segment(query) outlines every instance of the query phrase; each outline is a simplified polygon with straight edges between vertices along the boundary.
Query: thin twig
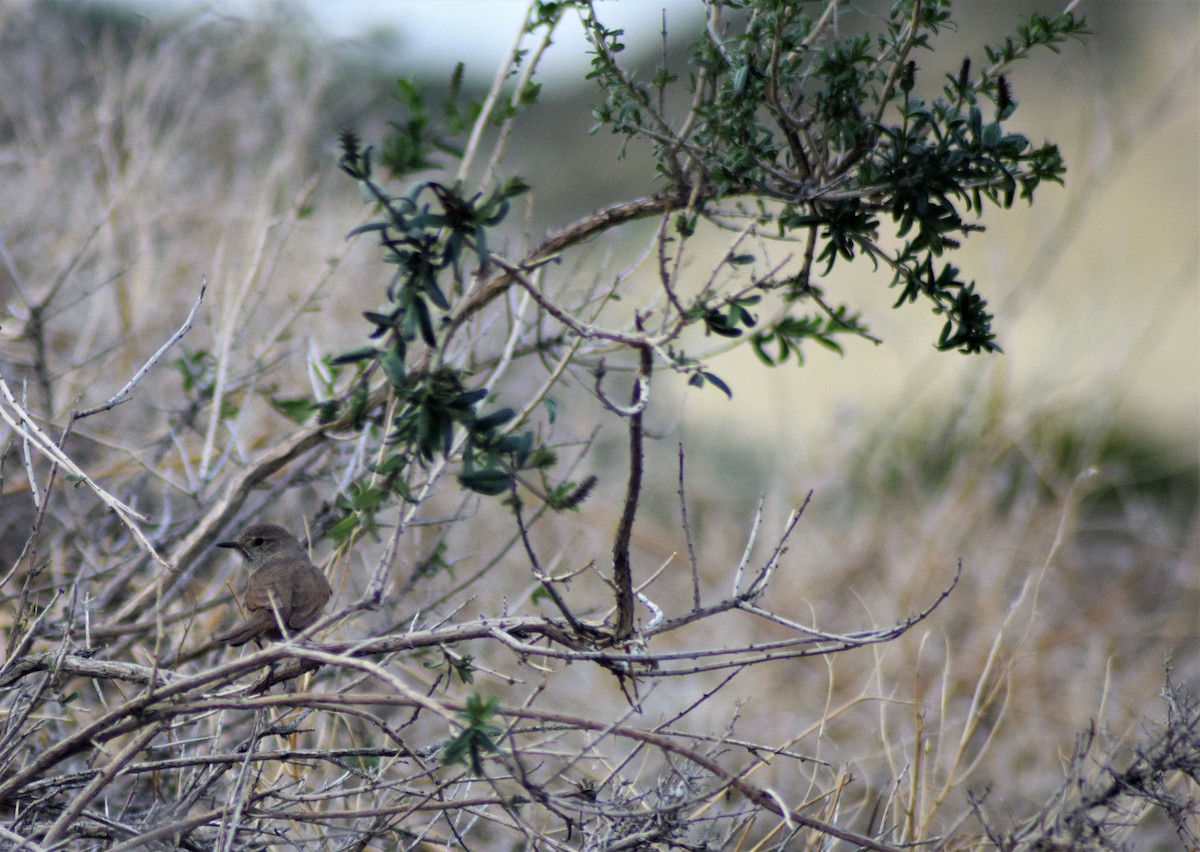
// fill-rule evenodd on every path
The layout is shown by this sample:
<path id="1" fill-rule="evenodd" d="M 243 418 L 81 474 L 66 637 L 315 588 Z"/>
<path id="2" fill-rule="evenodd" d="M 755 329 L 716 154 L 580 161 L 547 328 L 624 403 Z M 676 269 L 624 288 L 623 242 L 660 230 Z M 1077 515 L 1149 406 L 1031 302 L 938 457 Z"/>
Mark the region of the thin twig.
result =
<path id="1" fill-rule="evenodd" d="M 529 538 L 528 531 L 524 521 L 521 502 L 517 489 L 517 485 L 514 480 L 511 484 L 511 503 L 514 517 L 518 527 L 520 538 L 535 575 L 542 584 L 542 588 L 547 593 L 579 637 L 584 635 L 584 626 L 579 622 L 555 587 L 552 579 L 546 575 L 541 566 Z"/>
<path id="2" fill-rule="evenodd" d="M 191 328 L 197 313 L 203 301 L 208 282 L 202 276 L 202 285 L 198 296 L 183 324 L 151 357 L 134 375 L 129 382 L 104 404 L 72 414 L 72 420 L 80 420 L 98 413 L 108 411 L 127 400 L 131 392 L 144 377 L 178 341 L 182 339 Z"/>
<path id="3" fill-rule="evenodd" d="M 678 492 L 681 514 L 681 524 L 687 548 L 693 588 L 693 608 L 698 610 L 701 604 L 698 565 L 692 532 L 688 515 L 684 480 L 685 456 L 682 442 L 679 442 L 678 449 L 679 472 L 678 477 Z"/>
<path id="4" fill-rule="evenodd" d="M 74 477 L 86 484 L 100 500 L 112 509 L 134 536 L 144 551 L 160 565 L 169 568 L 170 564 L 160 555 L 141 530 L 137 522 L 148 522 L 148 518 L 134 510 L 101 487 L 79 467 L 43 432 L 30 415 L 17 401 L 7 383 L 0 374 L 0 394 L 11 409 L 11 413 L 0 404 L 0 417 L 16 431 L 27 439 L 43 454 Z"/>

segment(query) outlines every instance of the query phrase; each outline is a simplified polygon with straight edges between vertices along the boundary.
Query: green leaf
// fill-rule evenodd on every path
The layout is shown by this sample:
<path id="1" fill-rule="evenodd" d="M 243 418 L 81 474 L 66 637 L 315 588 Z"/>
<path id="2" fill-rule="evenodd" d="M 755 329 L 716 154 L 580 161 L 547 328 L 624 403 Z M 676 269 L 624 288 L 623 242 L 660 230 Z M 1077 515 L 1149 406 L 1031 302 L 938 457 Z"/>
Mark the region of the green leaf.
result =
<path id="1" fill-rule="evenodd" d="M 327 400 L 317 405 L 316 407 L 318 414 L 318 422 L 322 424 L 327 424 L 332 422 L 337 419 L 339 406 L 336 400 Z"/>
<path id="2" fill-rule="evenodd" d="M 437 342 L 430 314 L 424 299 L 417 297 L 413 299 L 412 310 L 416 315 L 422 337 L 427 346 L 432 347 L 436 346 Z"/>
<path id="3" fill-rule="evenodd" d="M 404 385 L 407 377 L 406 366 L 402 357 L 393 350 L 389 349 L 383 355 L 380 362 L 383 371 L 394 388 L 401 389 Z"/>
<path id="4" fill-rule="evenodd" d="M 452 406 L 470 409 L 476 404 L 486 399 L 489 392 L 487 388 L 478 388 L 471 390 L 462 392 L 450 403 Z"/>
<path id="5" fill-rule="evenodd" d="M 347 351 L 334 357 L 329 360 L 330 365 L 338 365 L 358 362 L 374 358 L 379 354 L 377 349 L 373 346 L 366 346 Z"/>
<path id="6" fill-rule="evenodd" d="M 314 411 L 319 410 L 319 406 L 310 399 L 306 398 L 283 398 L 271 396 L 269 400 L 272 406 L 287 418 L 298 424 L 303 424 L 312 417 Z"/>
<path id="7" fill-rule="evenodd" d="M 385 328 L 392 328 L 400 311 L 396 311 L 390 314 L 383 314 L 370 311 L 366 311 L 362 314 L 368 321 L 374 325 Z"/>
<path id="8" fill-rule="evenodd" d="M 351 230 L 345 237 L 346 240 L 364 233 L 387 230 L 388 222 L 377 222 L 368 223 L 357 227 Z"/>
<path id="9" fill-rule="evenodd" d="M 512 177 L 503 182 L 496 192 L 498 196 L 508 199 L 515 197 L 529 191 L 532 187 L 519 177 Z"/>
<path id="10" fill-rule="evenodd" d="M 732 399 L 732 392 L 728 385 L 716 375 L 706 371 L 698 370 L 689 380 L 689 385 L 696 387 L 703 387 L 706 383 L 711 384 L 726 394 L 728 398 Z"/>
<path id="11" fill-rule="evenodd" d="M 510 408 L 502 408 L 486 416 L 476 419 L 472 426 L 473 430 L 481 432 L 489 430 L 508 422 L 515 417 L 515 412 Z"/>
<path id="12" fill-rule="evenodd" d="M 447 311 L 451 308 L 449 303 L 433 275 L 426 277 L 423 283 L 422 289 L 437 308 L 443 311 Z"/>
<path id="13" fill-rule="evenodd" d="M 469 685 L 474 683 L 474 676 L 473 657 L 469 655 L 463 657 L 451 656 L 447 656 L 447 661 L 450 671 L 458 678 L 461 683 Z"/>
<path id="14" fill-rule="evenodd" d="M 462 486 L 472 491 L 489 496 L 497 496 L 509 490 L 511 478 L 505 471 L 494 468 L 486 468 L 467 473 L 459 474 L 458 480 Z"/>
<path id="15" fill-rule="evenodd" d="M 499 753 L 499 748 L 495 741 L 504 730 L 491 721 L 499 707 L 498 699 L 491 697 L 485 700 L 475 693 L 468 698 L 466 708 L 456 715 L 465 723 L 464 729 L 457 735 L 442 745 L 442 760 L 445 765 L 461 764 L 468 767 L 475 776 L 483 776 L 482 757 L 485 753 Z"/>
<path id="16" fill-rule="evenodd" d="M 358 382 L 351 392 L 347 404 L 352 426 L 356 431 L 364 426 L 369 407 L 370 395 L 365 380 Z"/>
<path id="17" fill-rule="evenodd" d="M 351 514 L 344 517 L 333 526 L 326 532 L 326 536 L 334 542 L 339 544 L 349 538 L 352 533 L 359 525 L 359 520 L 356 515 Z"/>
<path id="18" fill-rule="evenodd" d="M 406 465 L 407 460 L 403 455 L 397 454 L 387 456 L 380 464 L 367 463 L 367 468 L 373 472 L 386 476 L 396 472 L 401 469 Z"/>

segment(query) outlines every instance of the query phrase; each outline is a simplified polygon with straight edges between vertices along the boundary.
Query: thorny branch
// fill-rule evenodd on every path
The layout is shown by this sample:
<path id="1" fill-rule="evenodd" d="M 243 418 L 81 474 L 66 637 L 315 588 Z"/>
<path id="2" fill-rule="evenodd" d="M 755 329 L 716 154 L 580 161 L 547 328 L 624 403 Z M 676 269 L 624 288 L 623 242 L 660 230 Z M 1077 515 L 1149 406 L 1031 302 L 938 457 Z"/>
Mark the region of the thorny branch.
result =
<path id="1" fill-rule="evenodd" d="M 625 498 L 613 545 L 613 577 L 617 598 L 617 621 L 615 631 L 617 641 L 624 641 L 632 634 L 634 626 L 634 598 L 632 570 L 630 556 L 630 541 L 642 486 L 644 458 L 643 449 L 643 419 L 645 403 L 649 395 L 649 384 L 652 367 L 652 355 L 649 347 L 642 346 L 639 351 L 640 357 L 639 370 L 632 394 L 629 421 L 629 472 Z"/>

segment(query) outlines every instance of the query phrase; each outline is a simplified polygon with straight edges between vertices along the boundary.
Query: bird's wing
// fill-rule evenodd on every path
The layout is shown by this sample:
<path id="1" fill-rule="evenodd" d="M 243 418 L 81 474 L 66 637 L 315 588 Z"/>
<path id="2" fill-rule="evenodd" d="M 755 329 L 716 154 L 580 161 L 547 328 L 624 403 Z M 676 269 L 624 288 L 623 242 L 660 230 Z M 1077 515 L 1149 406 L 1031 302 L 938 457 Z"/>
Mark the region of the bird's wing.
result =
<path id="1" fill-rule="evenodd" d="M 304 593 L 296 595 L 294 599 L 305 602 L 309 605 L 302 608 L 298 606 L 291 611 L 287 619 L 288 626 L 294 630 L 301 630 L 313 622 L 324 608 L 333 592 L 324 574 L 313 565 L 311 571 L 307 571 L 297 579 L 297 583 L 304 585 Z"/>
<path id="2" fill-rule="evenodd" d="M 243 601 L 246 609 L 251 615 L 263 610 L 269 615 L 274 623 L 274 613 L 277 608 L 282 623 L 289 624 L 292 606 L 292 588 L 290 583 L 278 582 L 271 578 L 262 576 L 263 572 L 259 572 L 251 576 Z"/>

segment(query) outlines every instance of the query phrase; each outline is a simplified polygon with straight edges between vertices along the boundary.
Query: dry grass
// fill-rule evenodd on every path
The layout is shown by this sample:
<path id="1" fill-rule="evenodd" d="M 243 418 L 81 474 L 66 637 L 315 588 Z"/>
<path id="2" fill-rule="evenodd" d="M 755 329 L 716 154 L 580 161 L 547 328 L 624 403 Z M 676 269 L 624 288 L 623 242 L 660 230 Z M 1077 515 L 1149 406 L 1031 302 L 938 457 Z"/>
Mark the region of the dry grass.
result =
<path id="1" fill-rule="evenodd" d="M 319 358 L 359 342 L 361 311 L 374 308 L 385 279 L 371 247 L 342 241 L 364 213 L 350 183 L 333 171 L 330 142 L 339 122 L 354 117 L 366 134 L 379 130 L 370 86 L 345 87 L 347 68 L 275 25 L 93 26 L 67 7 L 8 3 L 0 12 L 6 55 L 0 86 L 13 95 L 0 113 L 1 375 L 53 440 L 71 423 L 64 449 L 102 489 L 147 518 L 127 525 L 88 486 L 76 487 L 37 454 L 6 428 L 0 551 L 3 715 L 9 778 L 116 706 L 143 696 L 143 686 L 60 667 L 65 657 L 163 667 L 209 691 L 174 728 L 154 709 L 83 762 L 83 753 L 36 774 L 58 779 L 59 809 L 0 801 L 4 832 L 98 847 L 193 818 L 212 827 L 189 841 L 237 846 L 223 803 L 274 788 L 276 815 L 246 809 L 268 839 L 318 848 L 452 842 L 455 830 L 475 849 L 536 835 L 537 808 L 460 809 L 444 822 L 422 797 L 455 709 L 471 688 L 546 715 L 512 722 L 537 787 L 617 779 L 631 819 L 589 839 L 594 849 L 647 828 L 634 817 L 647 802 L 688 802 L 688 821 L 742 809 L 748 817 L 721 840 L 730 848 L 829 848 L 828 842 L 731 796 L 697 794 L 711 778 L 664 772 L 665 760 L 569 725 L 577 716 L 650 730 L 665 719 L 700 752 L 744 760 L 747 781 L 819 819 L 897 844 L 939 838 L 946 849 L 984 849 L 1052 803 L 1054 816 L 1070 813 L 1078 787 L 1061 792 L 1066 769 L 1102 779 L 1153 743 L 1167 655 L 1179 684 L 1200 679 L 1194 615 L 1200 596 L 1200 533 L 1193 461 L 1154 456 L 1096 406 L 1033 416 L 1006 398 L 1003 378 L 939 419 L 871 423 L 830 443 L 819 489 L 773 579 L 770 607 L 833 634 L 889 626 L 928 606 L 963 573 L 932 617 L 892 641 L 810 658 L 641 683 L 642 714 L 633 714 L 613 675 L 596 665 L 527 659 L 483 638 L 443 649 L 475 658 L 474 687 L 449 680 L 439 649 L 406 655 L 399 644 L 361 669 L 325 667 L 286 690 L 373 700 L 353 713 L 317 704 L 282 718 L 289 692 L 215 697 L 258 667 L 211 647 L 173 664 L 175 653 L 199 646 L 229 615 L 214 605 L 228 565 L 201 549 L 240 519 L 280 520 L 297 533 L 315 522 L 360 461 L 352 437 L 298 455 L 235 503 L 226 489 L 258 454 L 299 434 L 267 398 L 324 395 Z M 444 488 L 428 498 L 388 576 L 383 609 L 361 613 L 322 638 L 385 637 L 450 619 L 544 612 L 505 507 Z M 713 438 L 687 447 L 686 495 L 706 600 L 725 594 L 750 532 L 755 494 L 766 494 L 752 566 L 765 562 L 807 489 L 736 441 Z M 540 520 L 533 537 L 547 571 L 560 574 L 607 562 L 623 484 L 620 427 L 602 433 L 589 456 L 587 419 L 556 423 L 564 462 L 605 476 L 582 512 Z M 679 523 L 674 439 L 651 447 L 647 507 L 636 528 L 635 563 L 643 573 L 670 566 L 645 592 L 659 602 L 691 599 L 686 542 Z M 730 614 L 670 634 L 655 651 L 763 643 L 789 635 L 781 626 Z M 1130 786 L 1118 806 L 1134 848 L 1171 848 L 1178 840 L 1164 812 Z M 337 601 L 361 596 L 384 545 L 367 540 L 328 559 Z M 72 423 L 70 414 L 110 400 L 182 323 L 208 280 L 194 327 L 118 407 Z M 62 811 L 98 768 L 126 769 L 134 756 L 145 764 L 169 757 L 198 760 L 193 768 L 163 764 L 120 781 L 76 812 Z M 586 618 L 606 614 L 608 587 L 586 571 L 566 589 Z M 253 785 L 244 757 L 266 747 L 257 734 L 284 718 L 295 724 Z M 494 801 L 530 788 L 504 777 L 437 789 Z M 186 352 L 200 358 L 202 391 L 186 388 L 172 361 Z M 134 526 L 182 573 L 165 574 L 130 537 Z M 1156 780 L 1185 799 L 1197 793 L 1186 766 Z M 562 392 L 561 411 L 583 410 L 591 397 L 580 387 Z M 536 370 L 512 376 L 514 397 L 542 381 Z M 1080 733 L 1095 730 L 1089 759 L 1072 762 Z M 319 818 L 330 807 L 362 812 L 327 824 Z M 43 666 L 15 679 L 10 666 L 22 659 Z M 21 550 L 35 521 L 42 530 L 34 551 Z M 452 570 L 421 572 L 436 553 Z M 503 346 L 503 309 L 489 333 Z"/>

